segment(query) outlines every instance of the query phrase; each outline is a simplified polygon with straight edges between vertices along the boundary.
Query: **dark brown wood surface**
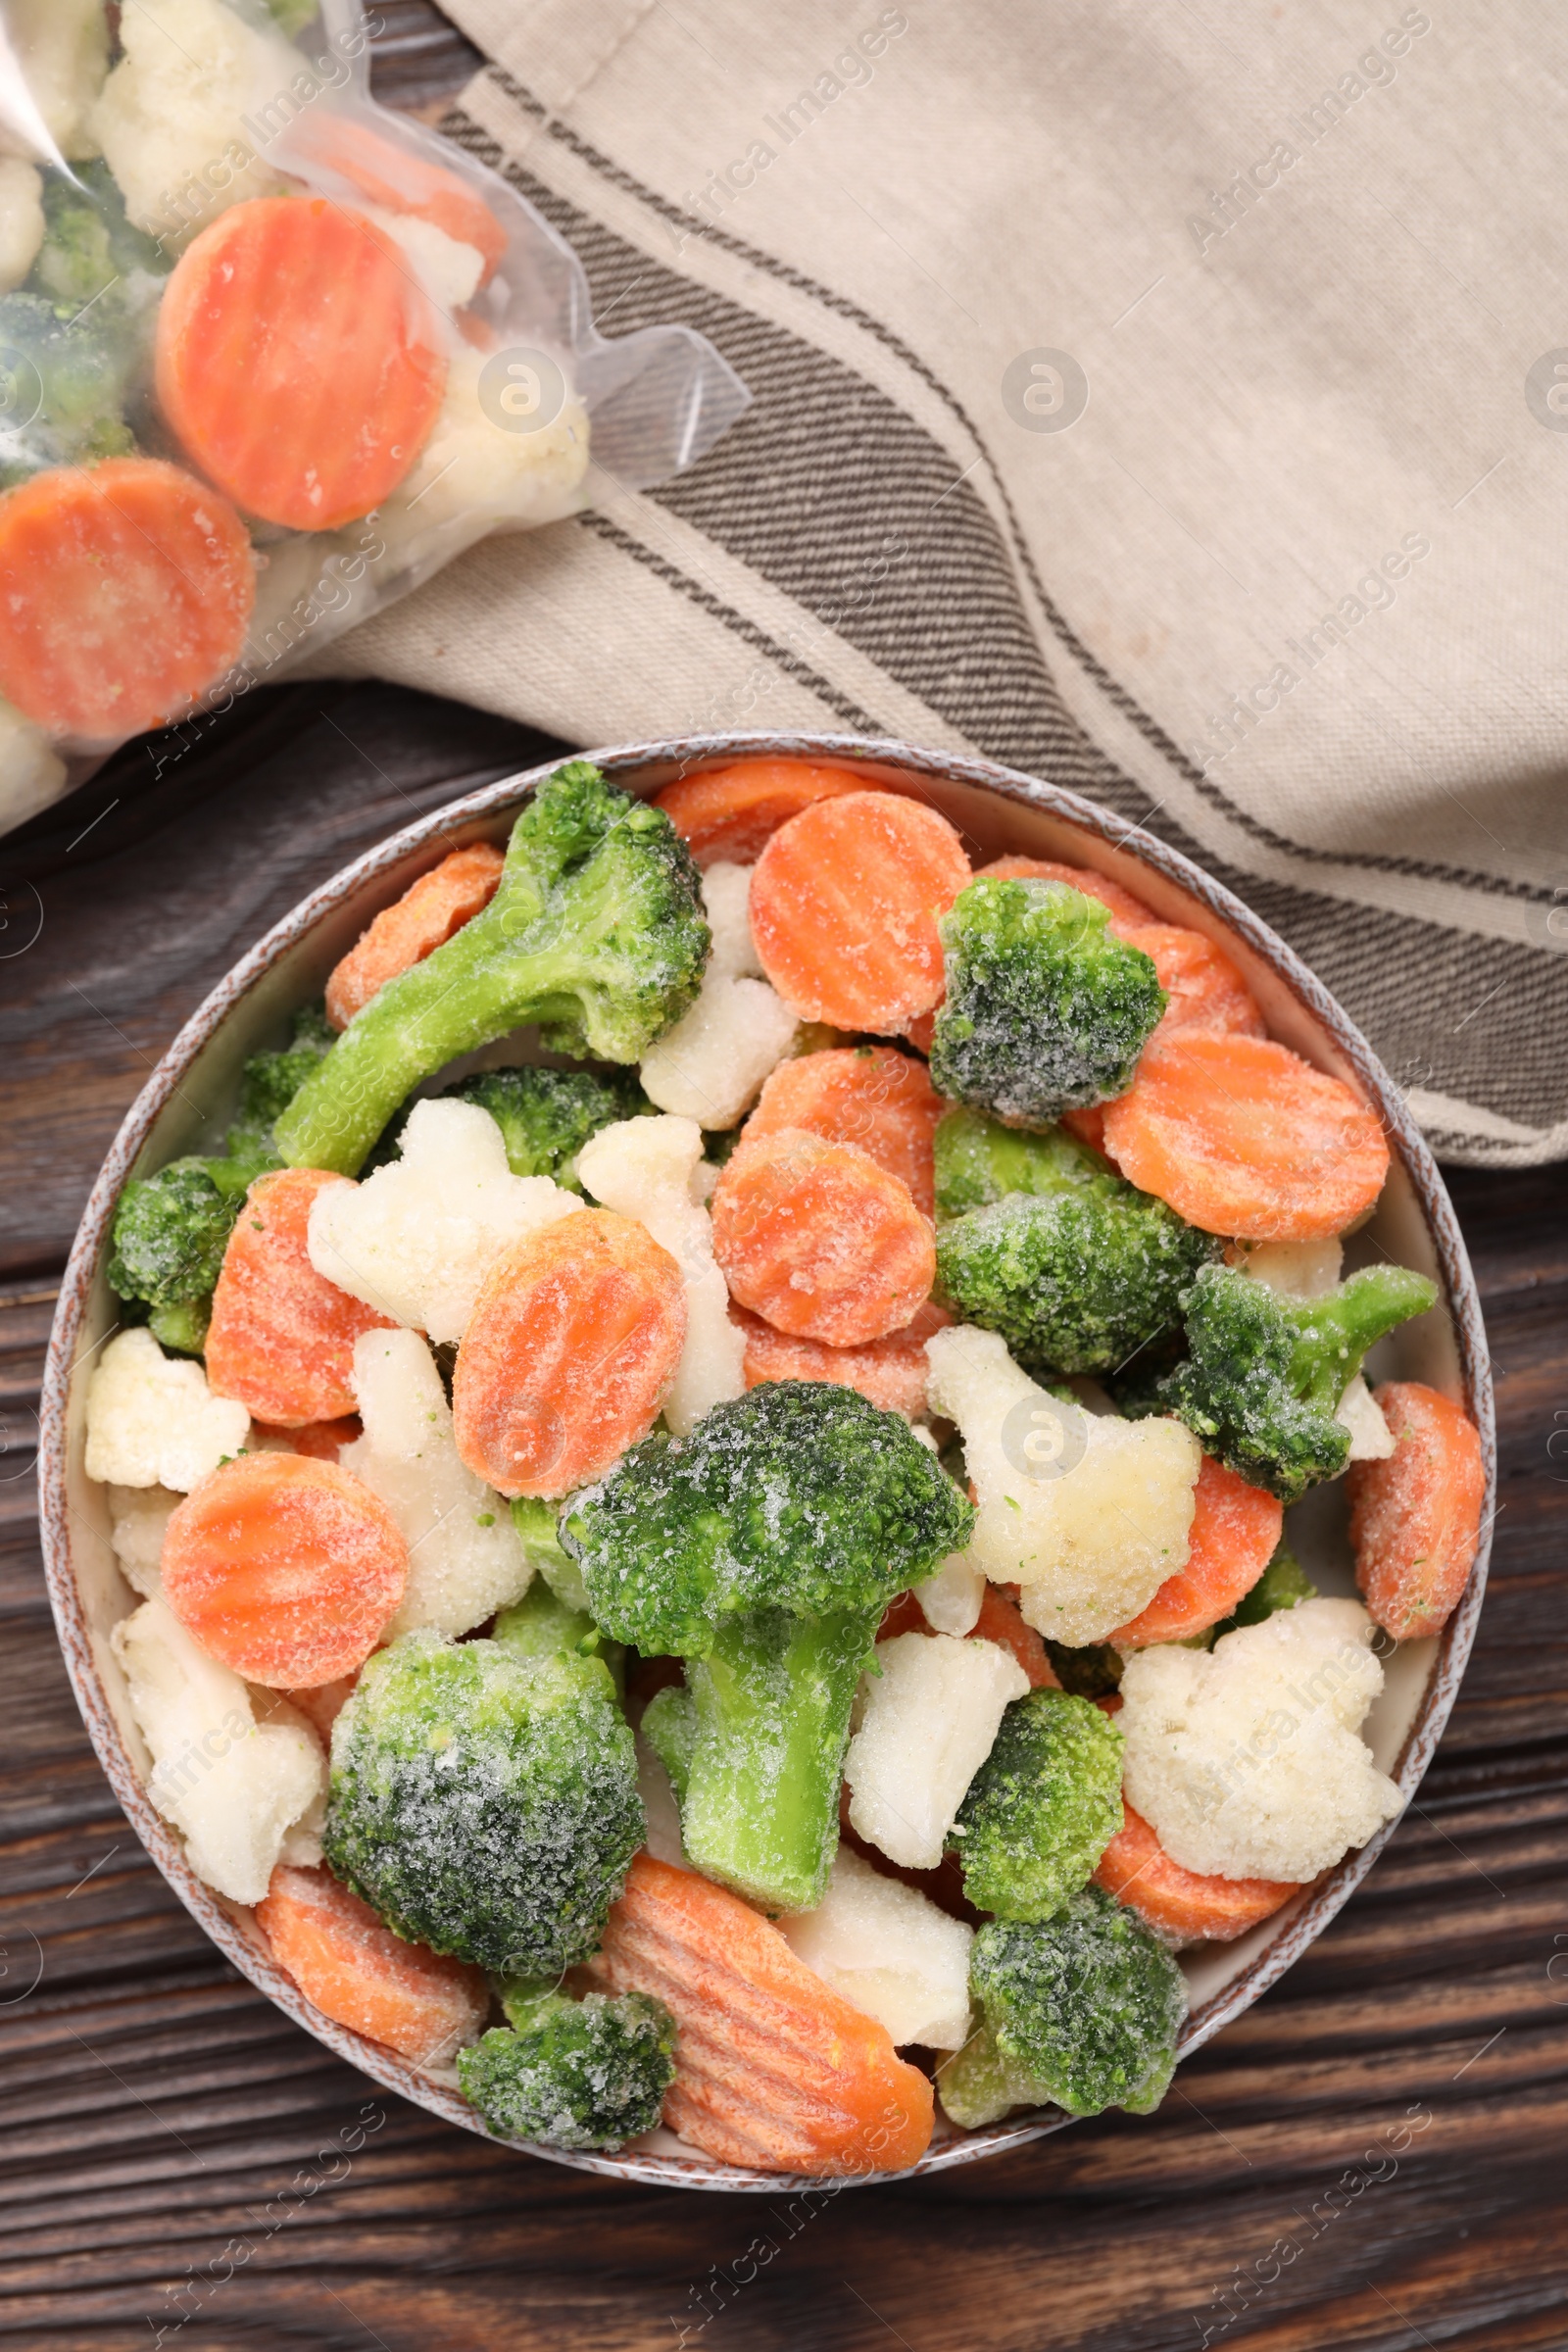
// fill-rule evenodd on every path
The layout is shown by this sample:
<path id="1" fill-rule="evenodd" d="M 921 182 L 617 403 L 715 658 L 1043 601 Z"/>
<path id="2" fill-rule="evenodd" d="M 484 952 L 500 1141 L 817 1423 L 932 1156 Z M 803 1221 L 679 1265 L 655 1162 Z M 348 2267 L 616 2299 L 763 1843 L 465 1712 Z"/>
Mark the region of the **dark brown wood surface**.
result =
<path id="1" fill-rule="evenodd" d="M 1503 1474 L 1494 1577 L 1474 1660 L 1434 1771 L 1370 1882 L 1294 1974 L 1186 2070 L 1156 2118 L 1084 2124 L 1005 2161 L 820 2204 L 632 2190 L 487 2146 L 389 2098 L 324 2052 L 234 1975 L 175 1901 L 122 1818 L 83 1735 L 57 1652 L 35 1546 L 28 1420 L 59 1270 L 91 1180 L 119 1119 L 178 1024 L 239 953 L 316 881 L 409 817 L 550 749 L 507 723 L 384 687 L 283 688 L 160 774 L 144 746 L 0 849 L 0 1327 L 9 1445 L 0 1458 L 0 2339 L 66 2352 L 174 2343 L 184 2352 L 249 2344 L 416 2352 L 646 2351 L 686 2341 L 712 2352 L 953 2352 L 970 2346 L 1166 2352 L 1205 2341 L 1302 2352 L 1332 2344 L 1396 2350 L 1568 2346 L 1568 1568 L 1561 1555 L 1568 1433 L 1568 1214 L 1561 1172 L 1452 1176 L 1496 1354 Z"/>

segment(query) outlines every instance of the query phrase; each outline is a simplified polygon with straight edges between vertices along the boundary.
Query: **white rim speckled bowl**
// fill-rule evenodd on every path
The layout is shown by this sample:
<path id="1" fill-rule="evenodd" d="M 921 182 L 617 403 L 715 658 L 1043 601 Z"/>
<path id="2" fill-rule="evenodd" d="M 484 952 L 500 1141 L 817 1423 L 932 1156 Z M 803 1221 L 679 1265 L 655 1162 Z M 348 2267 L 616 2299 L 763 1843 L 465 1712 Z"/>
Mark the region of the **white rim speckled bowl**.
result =
<path id="1" fill-rule="evenodd" d="M 449 2071 L 426 2072 L 318 2013 L 270 1956 L 249 1913 L 204 1886 L 146 1792 L 148 1762 L 108 1640 L 113 1626 L 137 1604 L 109 1548 L 106 1497 L 83 1474 L 84 1396 L 94 1350 L 113 1327 L 117 1305 L 104 1278 L 115 1207 L 124 1182 L 189 1151 L 216 1147 L 232 1108 L 242 1056 L 281 1041 L 288 1013 L 320 991 L 327 973 L 371 916 L 455 845 L 500 838 L 546 766 L 503 780 L 454 802 L 358 858 L 293 909 L 237 964 L 184 1026 L 126 1117 L 91 1192 L 65 1276 L 49 1351 L 41 1402 L 40 1507 L 47 1580 L 67 1666 L 90 1738 L 126 1815 L 174 1890 L 233 1964 L 301 2025 L 374 2080 L 464 2129 L 488 2136 Z M 1485 1584 L 1495 1472 L 1492 1387 L 1481 1310 L 1461 1236 L 1440 1173 L 1394 1082 L 1325 988 L 1254 913 L 1184 857 L 1069 791 L 985 760 L 858 737 L 760 734 L 707 735 L 585 754 L 624 788 L 648 794 L 678 774 L 747 756 L 789 754 L 848 764 L 943 809 L 986 858 L 1008 851 L 1063 858 L 1121 880 L 1162 916 L 1207 933 L 1239 963 L 1276 1038 L 1353 1087 L 1381 1116 L 1394 1154 L 1390 1181 L 1362 1246 L 1430 1273 L 1442 1285 L 1442 1304 L 1381 1345 L 1378 1374 L 1420 1378 L 1461 1399 L 1481 1430 L 1489 1478 L 1482 1545 L 1464 1596 L 1441 1637 L 1397 1649 L 1366 1729 L 1378 1762 L 1413 1796 L 1448 1716 L 1471 1646 Z M 1390 1832 L 1386 1830 L 1244 1938 L 1184 1956 L 1193 2000 L 1180 2047 L 1188 2055 L 1252 2003 L 1311 1943 L 1365 1877 Z M 803 2178 L 714 2164 L 661 2130 L 616 2155 L 574 2154 L 522 2142 L 534 2155 L 621 2180 L 697 2188 L 762 2191 L 804 2184 Z M 1010 2150 L 1071 2120 L 1052 2109 L 958 2134 L 940 2130 L 914 2175 Z M 1319 1585 L 1352 1591 L 1337 1488 L 1294 1536 Z"/>

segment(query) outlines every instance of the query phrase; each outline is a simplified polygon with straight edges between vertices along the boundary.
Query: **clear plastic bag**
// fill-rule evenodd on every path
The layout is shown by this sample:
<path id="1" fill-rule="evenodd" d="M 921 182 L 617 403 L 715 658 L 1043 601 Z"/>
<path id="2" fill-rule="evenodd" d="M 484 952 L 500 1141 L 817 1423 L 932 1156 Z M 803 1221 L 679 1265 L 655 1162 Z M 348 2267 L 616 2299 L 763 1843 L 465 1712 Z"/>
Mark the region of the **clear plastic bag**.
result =
<path id="1" fill-rule="evenodd" d="M 594 329 L 586 278 L 570 248 L 515 191 L 475 160 L 368 96 L 368 33 L 357 0 L 126 0 L 114 30 L 106 0 L 5 0 L 0 29 L 0 832 L 44 807 L 128 735 L 228 706 L 421 581 L 484 534 L 553 522 L 592 504 L 595 468 L 619 487 L 644 489 L 697 463 L 749 403 L 745 386 L 703 336 L 671 325 L 606 342 Z"/>

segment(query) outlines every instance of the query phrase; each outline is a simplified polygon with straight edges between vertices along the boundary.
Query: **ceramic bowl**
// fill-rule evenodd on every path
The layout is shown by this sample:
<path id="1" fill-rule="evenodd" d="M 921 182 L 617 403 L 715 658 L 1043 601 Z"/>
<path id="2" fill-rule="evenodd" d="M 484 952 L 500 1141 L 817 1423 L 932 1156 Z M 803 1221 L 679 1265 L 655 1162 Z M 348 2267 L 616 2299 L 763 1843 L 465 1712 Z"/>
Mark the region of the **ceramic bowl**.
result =
<path id="1" fill-rule="evenodd" d="M 249 1913 L 204 1886 L 146 1793 L 148 1763 L 108 1637 L 136 1603 L 111 1552 L 105 1495 L 83 1474 L 84 1396 L 95 1348 L 116 1322 L 104 1272 L 117 1201 L 124 1183 L 188 1151 L 220 1148 L 245 1054 L 281 1043 L 290 1011 L 320 993 L 326 974 L 372 916 L 456 845 L 501 839 L 543 768 L 505 779 L 454 802 L 361 857 L 300 904 L 234 967 L 184 1026 L 124 1120 L 85 1208 L 61 1293 L 43 1388 L 40 1478 L 46 1573 L 65 1658 L 93 1745 L 127 1816 L 172 1887 L 236 1968 L 307 2030 L 368 2076 L 466 2131 L 484 2131 L 448 2071 L 423 2071 L 320 2014 L 271 1960 Z M 1160 914 L 1214 938 L 1240 966 L 1276 1039 L 1348 1084 L 1376 1109 L 1392 1145 L 1392 1174 L 1374 1218 L 1348 1253 L 1352 1265 L 1380 1253 L 1428 1273 L 1441 1284 L 1442 1304 L 1381 1345 L 1374 1373 L 1418 1378 L 1460 1399 L 1481 1429 L 1489 1476 L 1484 1525 L 1490 1527 L 1495 1463 L 1490 1373 L 1481 1311 L 1461 1236 L 1442 1179 L 1395 1083 L 1327 990 L 1256 914 L 1186 858 L 1070 791 L 985 760 L 854 737 L 732 733 L 620 747 L 589 754 L 621 787 L 648 795 L 675 776 L 750 754 L 791 754 L 852 764 L 888 786 L 935 805 L 963 832 L 976 863 L 1008 851 L 1093 867 L 1126 885 Z M 1372 1868 L 1386 1831 L 1240 1940 L 1184 1955 L 1192 2001 L 1180 2047 L 1189 2055 L 1258 1998 L 1313 1941 Z M 1475 1631 L 1488 1561 L 1485 1536 L 1466 1592 L 1441 1637 L 1398 1647 L 1366 1728 L 1377 1761 L 1408 1798 L 1416 1790 L 1452 1705 Z M 722 2190 L 775 2190 L 800 2180 L 715 2164 L 661 2130 L 617 2154 L 532 2153 L 623 2180 Z M 1353 1592 L 1342 1487 L 1324 1488 L 1290 1516 L 1293 1544 L 1323 1591 Z M 1050 2109 L 962 2133 L 940 2132 L 914 2173 L 977 2162 L 1060 2128 L 1070 2119 Z"/>

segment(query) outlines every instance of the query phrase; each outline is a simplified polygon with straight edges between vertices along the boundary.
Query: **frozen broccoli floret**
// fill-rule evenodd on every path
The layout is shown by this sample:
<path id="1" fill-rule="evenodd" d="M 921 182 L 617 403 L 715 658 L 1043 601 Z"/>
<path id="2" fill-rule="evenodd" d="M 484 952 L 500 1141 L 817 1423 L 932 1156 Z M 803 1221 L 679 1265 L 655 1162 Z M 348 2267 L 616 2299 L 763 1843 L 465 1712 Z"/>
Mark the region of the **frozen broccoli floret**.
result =
<path id="1" fill-rule="evenodd" d="M 1115 1369 L 1147 1343 L 1180 1322 L 1181 1298 L 1200 1267 L 1219 1255 L 1220 1242 L 1184 1223 L 1163 1201 L 1139 1191 L 1066 1135 L 1023 1135 L 959 1112 L 970 1128 L 944 1156 L 949 1200 L 980 1190 L 988 1170 L 994 1178 L 1016 1173 L 1027 1181 L 945 1223 L 938 1233 L 938 1283 L 963 1320 L 1003 1334 L 1015 1359 L 1026 1368 L 1078 1374 Z"/>
<path id="2" fill-rule="evenodd" d="M 548 1176 L 566 1189 L 580 1193 L 583 1188 L 576 1169 L 577 1153 L 590 1137 L 605 1127 L 653 1111 L 634 1073 L 605 1074 L 530 1066 L 482 1072 L 444 1090 L 447 1095 L 477 1104 L 492 1116 L 501 1130 L 511 1172 L 517 1177 Z"/>
<path id="3" fill-rule="evenodd" d="M 1096 1178 L 1112 1172 L 1104 1159 L 1058 1126 L 1037 1132 L 1009 1127 L 978 1110 L 957 1106 L 944 1113 L 934 1132 L 933 1144 L 936 1209 L 939 1219 L 958 1217 L 1016 1194 L 1057 1194 L 1069 1185 L 1092 1186 Z"/>
<path id="4" fill-rule="evenodd" d="M 1349 1458 L 1352 1431 L 1336 1416 L 1340 1401 L 1373 1344 L 1398 1325 L 1434 1305 L 1438 1289 L 1429 1279 L 1399 1266 L 1363 1268 L 1328 1296 L 1293 1300 L 1233 1269 L 1210 1265 L 1200 1272 L 1186 1298 L 1185 1325 L 1189 1356 L 1155 1384 L 1152 1409 L 1173 1412 L 1198 1434 L 1205 1447 L 1249 1482 L 1294 1503 L 1313 1485 L 1340 1475 Z"/>
<path id="5" fill-rule="evenodd" d="M 552 1976 L 592 1952 L 645 1832 L 632 1735 L 596 1661 L 564 1655 L 525 1657 L 492 1640 L 452 1644 L 421 1630 L 371 1657 L 333 1729 L 331 1788 L 322 1848 L 333 1871 L 407 1938 L 506 1973 Z"/>
<path id="6" fill-rule="evenodd" d="M 1008 1921 L 1036 1922 L 1047 1918 L 1088 1882 L 1105 1847 L 1123 1826 L 1121 1784 L 1122 1739 L 1113 1722 L 1088 1699 L 1041 1688 L 1009 1704 L 989 1754 L 968 1787 L 950 1842 L 961 1859 L 966 1896 L 977 1908 Z"/>
<path id="7" fill-rule="evenodd" d="M 526 1657 L 574 1656 L 603 1667 L 619 1701 L 624 1690 L 624 1651 L 622 1645 L 605 1640 L 589 1614 L 564 1603 L 543 1578 L 536 1576 L 525 1595 L 496 1615 L 491 1638 L 516 1655 Z"/>
<path id="8" fill-rule="evenodd" d="M 971 1961 L 970 1985 L 984 2012 L 984 2029 L 937 2077 L 942 2103 L 951 2120 L 967 2127 L 995 2120 L 1016 2106 L 1054 2102 L 1075 2116 L 1093 2115 L 1114 2105 L 1143 2114 L 1157 2108 L 1174 2072 L 1176 2039 L 1187 2006 L 1186 1984 L 1172 1955 L 1131 1910 L 1092 1884 L 1041 1923 L 991 1922 L 977 1934 Z"/>
<path id="9" fill-rule="evenodd" d="M 350 1024 L 278 1122 L 279 1149 L 289 1162 L 355 1173 L 398 1105 L 422 1080 L 450 1061 L 523 1024 L 538 1023 L 547 1048 L 586 1058 L 631 1063 L 679 1017 L 698 992 L 710 945 L 694 860 L 664 812 L 612 787 L 591 763 L 576 760 L 558 770 L 536 793 L 514 826 L 500 887 L 486 907 L 427 957 L 383 986 Z"/>
<path id="10" fill-rule="evenodd" d="M 1316 1597 L 1318 1592 L 1283 1539 L 1256 1584 L 1239 1601 L 1234 1611 L 1211 1629 L 1209 1645 L 1241 1627 L 1259 1624 L 1271 1615 Z"/>
<path id="11" fill-rule="evenodd" d="M 25 401 L 25 411 L 8 421 L 0 440 L 0 484 L 10 487 L 49 465 L 85 463 L 128 452 L 135 444 L 122 413 L 137 355 L 131 342 L 90 314 L 83 318 L 62 318 L 51 302 L 33 293 L 19 291 L 0 297 L 0 344 L 11 356 L 7 363 L 18 403 Z"/>
<path id="12" fill-rule="evenodd" d="M 1144 1046 L 1167 1003 L 1152 959 L 1107 930 L 1108 908 L 1064 884 L 1035 880 L 980 879 L 961 892 L 940 925 L 945 955 L 946 998 L 934 1024 L 930 1065 L 933 1086 L 951 1099 L 989 1109 L 1010 1124 L 1043 1129 L 1066 1110 L 1125 1093 Z"/>
<path id="13" fill-rule="evenodd" d="M 511 2029 L 493 2029 L 458 2053 L 457 2069 L 462 2089 L 494 2133 L 508 2139 L 531 2139 L 561 2148 L 613 2150 L 656 2126 L 674 2072 L 675 2022 L 662 2002 L 638 1991 L 573 2000 L 546 1983 L 516 1980 L 502 1984 L 502 1998 Z"/>
<path id="14" fill-rule="evenodd" d="M 513 1525 L 526 1554 L 548 1589 L 567 1610 L 589 1617 L 588 1601 L 579 1564 L 561 1544 L 558 1526 L 558 1506 L 542 1498 L 518 1495 L 509 1503 Z"/>
<path id="15" fill-rule="evenodd" d="M 101 160 L 74 166 L 75 184 L 51 172 L 43 190 L 46 236 L 32 267 L 30 286 L 70 317 L 89 303 L 121 315 L 134 306 L 143 278 L 167 275 L 172 264 L 158 244 L 129 223 L 117 183 Z"/>
<path id="16" fill-rule="evenodd" d="M 973 1519 L 970 1507 L 904 1419 L 832 1383 L 779 1382 L 714 1406 L 686 1439 L 648 1438 L 563 1514 L 562 1539 L 580 1561 L 589 1605 L 603 1630 L 649 1652 L 686 1658 L 689 1756 L 670 1765 L 677 1788 L 684 1770 L 683 1841 L 695 1867 L 780 1910 L 809 1910 L 820 1897 L 836 1840 L 839 1787 L 854 1693 L 887 1601 L 963 1544 Z"/>

